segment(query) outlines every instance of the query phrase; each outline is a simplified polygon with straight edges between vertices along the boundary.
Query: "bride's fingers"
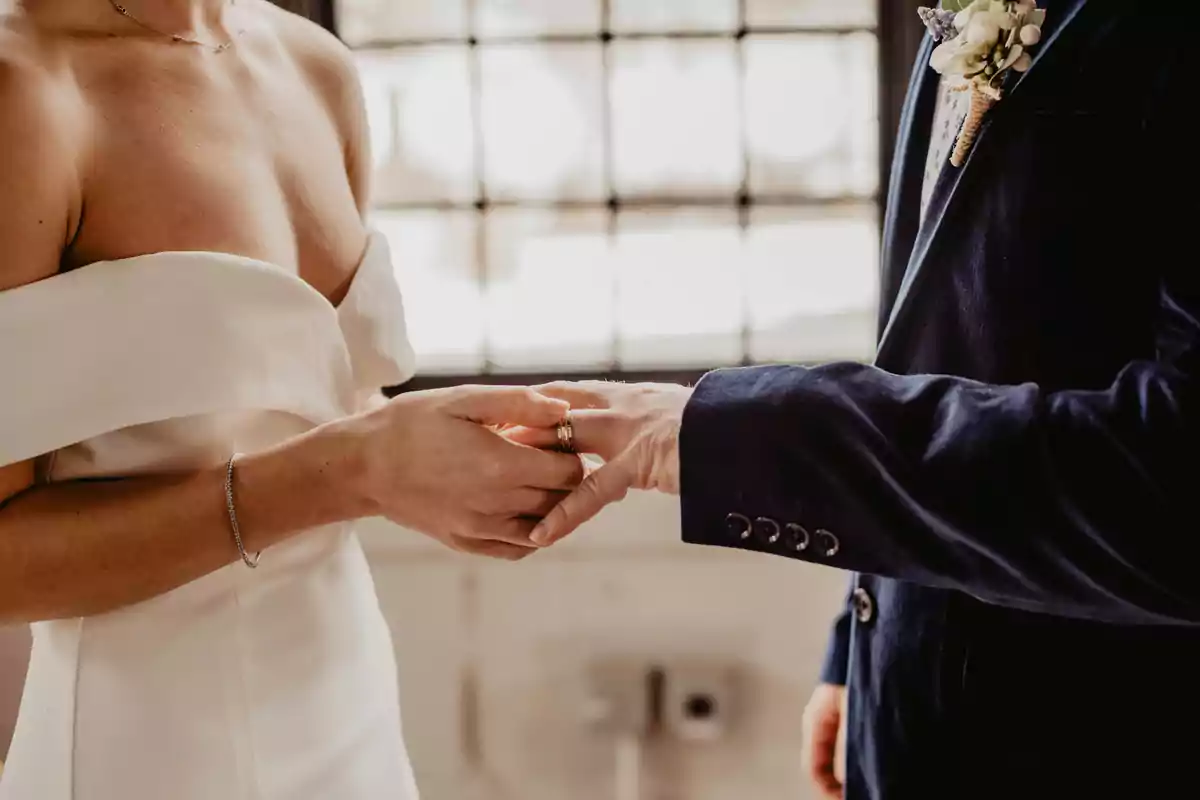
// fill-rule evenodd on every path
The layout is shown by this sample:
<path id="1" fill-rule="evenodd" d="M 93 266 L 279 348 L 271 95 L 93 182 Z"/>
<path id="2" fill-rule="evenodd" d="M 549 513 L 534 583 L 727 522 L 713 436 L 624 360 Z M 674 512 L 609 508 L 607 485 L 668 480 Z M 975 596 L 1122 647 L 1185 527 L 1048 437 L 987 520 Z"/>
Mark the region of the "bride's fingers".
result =
<path id="1" fill-rule="evenodd" d="M 553 490 L 545 490 L 530 488 L 516 489 L 504 499 L 504 507 L 500 509 L 501 512 L 519 515 L 526 520 L 531 519 L 537 520 L 543 518 L 562 502 L 569 495 L 569 491 Z M 533 523 L 529 523 L 526 533 L 533 528 Z"/>
<path id="2" fill-rule="evenodd" d="M 538 548 L 525 545 L 517 545 L 500 541 L 469 539 L 461 537 L 450 537 L 454 548 L 464 553 L 511 561 L 521 560 L 537 552 Z"/>
<path id="3" fill-rule="evenodd" d="M 487 514 L 477 515 L 469 533 L 454 534 L 454 538 L 459 542 L 486 542 L 502 543 L 526 548 L 534 546 L 530 537 L 538 521 L 536 518 L 520 517 L 509 517 L 507 511 L 497 515 Z"/>
<path id="4" fill-rule="evenodd" d="M 624 498 L 632 486 L 634 476 L 625 459 L 618 459 L 597 469 L 586 477 L 579 487 L 548 514 L 533 530 L 530 540 L 537 546 L 546 547 L 560 540 L 573 532 L 580 526 L 594 517 L 608 505 Z"/>

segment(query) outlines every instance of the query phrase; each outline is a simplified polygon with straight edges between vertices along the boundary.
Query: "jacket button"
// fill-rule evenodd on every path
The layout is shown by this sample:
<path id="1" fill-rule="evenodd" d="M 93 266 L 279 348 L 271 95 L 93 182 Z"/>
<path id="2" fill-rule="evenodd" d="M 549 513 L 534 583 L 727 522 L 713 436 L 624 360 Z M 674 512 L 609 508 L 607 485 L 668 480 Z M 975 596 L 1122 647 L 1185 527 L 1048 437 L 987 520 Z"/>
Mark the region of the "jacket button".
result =
<path id="1" fill-rule="evenodd" d="M 744 515 L 736 513 L 731 513 L 726 516 L 725 522 L 727 530 L 732 537 L 738 540 L 745 540 L 750 537 L 752 529 L 752 524 L 749 518 Z"/>
<path id="2" fill-rule="evenodd" d="M 811 537 L 807 529 L 797 523 L 790 523 L 785 526 L 787 534 L 787 541 L 786 546 L 795 552 L 802 552 L 808 549 L 811 542 Z"/>
<path id="3" fill-rule="evenodd" d="M 777 543 L 781 539 L 782 530 L 780 524 L 772 519 L 764 517 L 760 517 L 754 520 L 753 527 L 754 532 L 757 539 L 764 544 L 772 545 Z"/>
<path id="4" fill-rule="evenodd" d="M 838 553 L 840 549 L 840 540 L 832 533 L 824 529 L 819 529 L 815 531 L 813 536 L 815 544 L 821 554 L 826 557 L 832 557 Z"/>
<path id="5" fill-rule="evenodd" d="M 852 600 L 851 600 L 857 621 L 862 624 L 869 623 L 873 618 L 875 614 L 875 606 L 874 601 L 868 591 L 862 588 L 856 588 L 853 593 Z"/>

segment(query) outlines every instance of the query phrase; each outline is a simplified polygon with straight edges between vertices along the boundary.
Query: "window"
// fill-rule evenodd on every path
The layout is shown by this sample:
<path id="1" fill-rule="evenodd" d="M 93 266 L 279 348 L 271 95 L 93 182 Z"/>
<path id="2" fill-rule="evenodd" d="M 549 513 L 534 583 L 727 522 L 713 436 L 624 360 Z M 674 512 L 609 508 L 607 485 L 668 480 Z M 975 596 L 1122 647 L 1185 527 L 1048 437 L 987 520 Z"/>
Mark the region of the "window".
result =
<path id="1" fill-rule="evenodd" d="M 879 53 L 873 0 L 343 0 L 337 8 L 339 34 L 356 50 L 367 98 L 377 173 L 374 224 L 390 237 L 406 299 L 410 330 L 425 375 L 496 376 L 507 374 L 685 371 L 748 363 L 870 357 L 874 339 L 879 228 Z"/>

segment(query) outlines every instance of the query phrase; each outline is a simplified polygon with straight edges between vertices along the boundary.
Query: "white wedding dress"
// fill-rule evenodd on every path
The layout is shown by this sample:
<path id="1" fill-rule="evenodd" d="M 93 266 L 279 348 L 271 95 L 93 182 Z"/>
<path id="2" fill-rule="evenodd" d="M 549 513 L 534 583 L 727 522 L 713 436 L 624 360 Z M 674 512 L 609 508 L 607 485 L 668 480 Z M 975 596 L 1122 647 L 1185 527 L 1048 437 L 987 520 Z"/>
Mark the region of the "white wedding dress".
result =
<path id="1" fill-rule="evenodd" d="M 393 647 L 353 525 L 312 529 L 264 553 L 257 571 L 237 563 L 150 601 L 99 616 L 35 624 L 32 658 L 17 727 L 0 787 L 0 800 L 415 800 L 417 794 L 402 738 Z M 411 374 L 413 361 L 386 241 L 374 234 L 346 299 L 336 308 L 295 275 L 271 264 L 219 253 L 161 253 L 93 265 L 0 294 L 0 376 L 4 386 L 0 465 L 52 453 L 45 481 L 158 473 L 219 465 L 233 452 L 253 451 L 353 411 L 381 386 L 399 384 Z"/>

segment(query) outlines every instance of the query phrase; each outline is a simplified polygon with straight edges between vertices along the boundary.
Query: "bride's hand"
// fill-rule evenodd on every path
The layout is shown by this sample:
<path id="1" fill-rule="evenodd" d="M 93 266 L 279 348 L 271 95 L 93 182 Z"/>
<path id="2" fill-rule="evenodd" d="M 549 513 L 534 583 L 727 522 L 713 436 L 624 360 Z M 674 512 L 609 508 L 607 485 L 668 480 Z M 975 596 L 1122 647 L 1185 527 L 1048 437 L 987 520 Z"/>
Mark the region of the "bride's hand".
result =
<path id="1" fill-rule="evenodd" d="M 459 551 L 509 559 L 520 559 L 537 549 L 528 538 L 535 525 L 581 482 L 584 470 L 578 456 L 546 451 L 511 441 L 498 433 L 502 426 L 552 427 L 565 416 L 568 404 L 523 387 L 462 386 L 448 389 L 405 394 L 350 421 L 351 438 L 360 455 L 362 491 L 374 514 L 428 535 Z"/>

